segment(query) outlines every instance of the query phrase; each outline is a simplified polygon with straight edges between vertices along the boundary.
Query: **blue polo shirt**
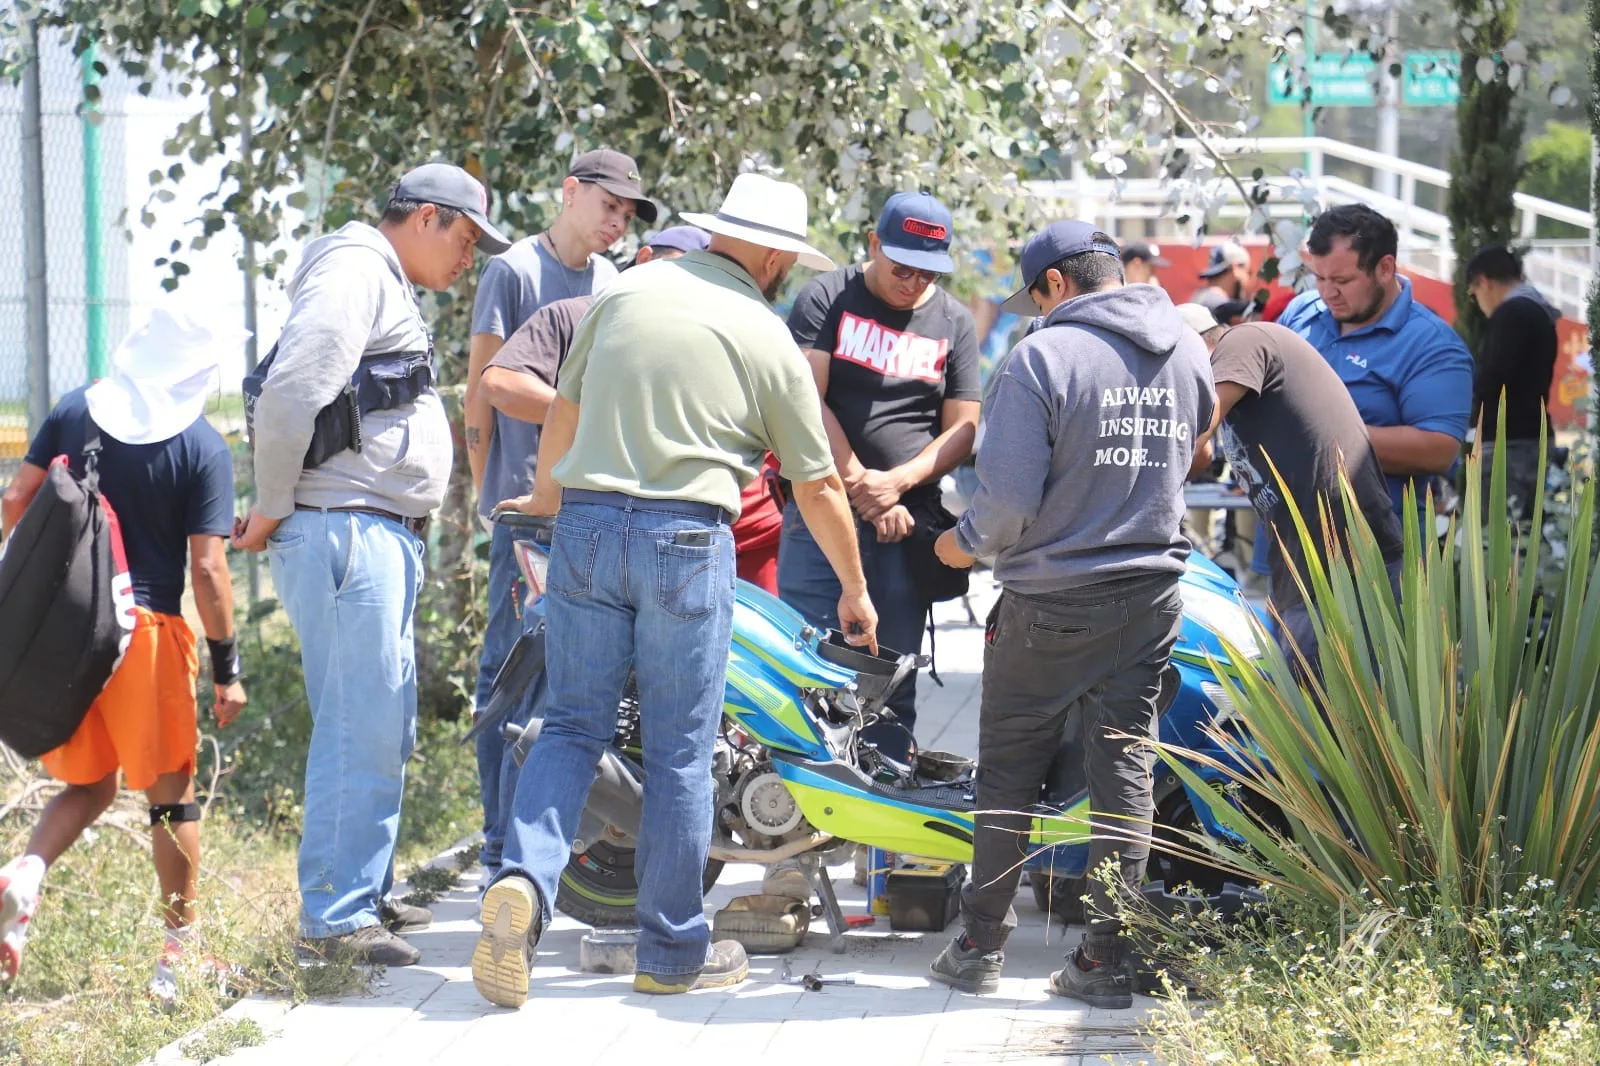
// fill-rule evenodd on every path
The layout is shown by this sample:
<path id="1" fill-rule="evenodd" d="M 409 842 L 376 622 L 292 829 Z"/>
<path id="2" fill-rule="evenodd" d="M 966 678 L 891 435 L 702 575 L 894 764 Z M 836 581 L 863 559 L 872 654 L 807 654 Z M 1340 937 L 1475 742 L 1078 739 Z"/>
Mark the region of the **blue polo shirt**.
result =
<path id="1" fill-rule="evenodd" d="M 1470 353 L 1452 327 L 1435 313 L 1414 300 L 1410 280 L 1401 277 L 1401 294 L 1377 322 L 1345 335 L 1315 290 L 1299 295 L 1284 311 L 1278 322 L 1304 337 L 1322 354 L 1343 381 L 1365 424 L 1380 427 L 1407 426 L 1464 439 L 1470 424 L 1474 365 Z M 1385 475 L 1395 509 L 1399 514 L 1407 481 L 1417 481 L 1416 498 L 1421 502 L 1425 488 L 1420 479 Z"/>

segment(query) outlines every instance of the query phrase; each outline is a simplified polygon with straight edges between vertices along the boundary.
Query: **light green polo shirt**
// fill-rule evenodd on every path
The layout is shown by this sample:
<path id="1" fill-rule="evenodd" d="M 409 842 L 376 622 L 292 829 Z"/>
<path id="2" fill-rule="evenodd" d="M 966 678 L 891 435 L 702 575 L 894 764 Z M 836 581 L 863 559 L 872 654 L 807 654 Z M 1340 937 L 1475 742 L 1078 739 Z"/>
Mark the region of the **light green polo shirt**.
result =
<path id="1" fill-rule="evenodd" d="M 766 451 L 776 454 L 783 476 L 798 483 L 819 480 L 835 472 L 814 381 L 803 355 L 748 273 L 733 261 L 704 250 L 675 259 L 654 261 L 626 271 L 606 288 L 580 323 L 559 376 L 558 393 L 581 408 L 573 446 L 551 474 L 565 488 L 620 492 L 640 497 L 706 502 L 739 514 L 741 487 L 756 476 Z"/>

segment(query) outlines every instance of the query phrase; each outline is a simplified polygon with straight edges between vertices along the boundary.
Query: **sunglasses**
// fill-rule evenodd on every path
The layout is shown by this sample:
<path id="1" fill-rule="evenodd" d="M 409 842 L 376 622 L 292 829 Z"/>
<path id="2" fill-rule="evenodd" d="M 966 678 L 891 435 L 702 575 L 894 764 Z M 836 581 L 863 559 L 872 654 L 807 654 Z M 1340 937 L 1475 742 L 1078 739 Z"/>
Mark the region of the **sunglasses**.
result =
<path id="1" fill-rule="evenodd" d="M 941 280 L 944 275 L 941 273 L 910 268 L 891 262 L 890 267 L 892 275 L 898 280 L 905 281 L 916 279 L 927 285 L 935 284 Z"/>

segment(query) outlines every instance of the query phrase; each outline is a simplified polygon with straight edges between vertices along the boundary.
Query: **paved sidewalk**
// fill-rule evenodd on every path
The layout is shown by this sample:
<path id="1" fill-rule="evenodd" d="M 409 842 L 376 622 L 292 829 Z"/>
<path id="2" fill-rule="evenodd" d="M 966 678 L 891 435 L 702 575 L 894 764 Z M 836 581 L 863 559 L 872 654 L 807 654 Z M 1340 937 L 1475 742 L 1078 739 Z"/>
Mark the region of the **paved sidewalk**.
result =
<path id="1" fill-rule="evenodd" d="M 740 987 L 665 998 L 633 994 L 630 977 L 600 977 L 575 970 L 583 925 L 559 915 L 541 941 L 528 1002 L 518 1012 L 496 1008 L 477 996 L 468 964 L 478 933 L 476 898 L 480 869 L 474 868 L 458 888 L 436 903 L 434 927 L 407 938 L 423 952 L 422 965 L 375 975 L 367 994 L 294 1007 L 253 999 L 237 1005 L 229 1015 L 257 1018 L 270 1036 L 266 1044 L 217 1061 L 236 1066 L 289 1063 L 320 1066 L 404 1066 L 437 1063 L 465 1066 L 553 1061 L 572 1066 L 591 1062 L 720 1063 L 735 1054 L 768 1064 L 835 1055 L 896 1064 L 1002 1062 L 1086 1066 L 1091 1063 L 1154 1062 L 1136 1031 L 1154 1001 L 1136 997 L 1133 1011 L 1104 1012 L 1049 995 L 1046 981 L 1080 931 L 1049 927 L 1025 886 L 1017 902 L 1020 925 L 1010 944 L 1000 993 L 986 998 L 959 994 L 927 979 L 928 966 L 957 927 L 941 934 L 895 934 L 882 924 L 850 933 L 846 955 L 830 954 L 825 921 L 817 918 L 805 945 L 787 957 L 794 973 L 854 974 L 858 984 L 810 992 L 781 981 L 783 957 L 753 957 L 751 979 Z M 979 626 L 970 626 L 960 602 L 940 606 L 937 653 L 943 689 L 923 677 L 918 727 L 924 747 L 975 754 L 983 616 L 995 595 L 986 574 L 973 582 Z M 760 891 L 761 867 L 730 864 L 707 900 L 712 911 L 736 896 Z M 845 913 L 864 913 L 864 891 L 853 886 L 848 864 L 832 870 Z M 163 1065 L 185 1061 L 173 1047 L 154 1060 Z"/>

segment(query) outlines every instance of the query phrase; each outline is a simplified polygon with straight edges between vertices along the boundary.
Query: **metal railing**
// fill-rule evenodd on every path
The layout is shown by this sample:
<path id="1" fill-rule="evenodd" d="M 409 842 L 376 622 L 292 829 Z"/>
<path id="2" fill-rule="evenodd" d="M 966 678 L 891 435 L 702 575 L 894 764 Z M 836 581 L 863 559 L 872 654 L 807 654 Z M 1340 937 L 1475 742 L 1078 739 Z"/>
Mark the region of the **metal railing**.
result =
<path id="1" fill-rule="evenodd" d="M 1450 183 L 1450 172 L 1324 137 L 1220 138 L 1208 142 L 1251 187 L 1250 173 L 1259 166 L 1273 192 L 1264 209 L 1271 218 L 1298 219 L 1307 209 L 1297 194 L 1307 188 L 1322 205 L 1356 202 L 1368 203 L 1392 219 L 1399 231 L 1401 258 L 1409 267 L 1449 279 L 1456 268 L 1449 221 L 1443 214 L 1419 203 L 1419 190 L 1438 201 Z M 1594 213 L 1516 192 L 1519 233 L 1528 250 L 1523 263 L 1529 279 L 1567 316 L 1583 319 L 1593 271 Z M 1095 221 L 1115 236 L 1132 226 L 1158 237 L 1192 240 L 1200 221 L 1198 212 L 1186 227 L 1176 222 L 1170 183 L 1156 178 L 1115 180 L 1094 178 L 1080 162 L 1075 162 L 1072 179 L 1028 183 L 1029 194 L 1040 199 L 1070 202 L 1079 218 Z M 1244 222 L 1256 209 L 1226 185 L 1219 186 L 1224 199 L 1210 210 L 1212 224 Z M 1588 230 L 1589 240 L 1536 239 L 1542 219 Z M 1195 139 L 1181 138 L 1171 143 L 1197 160 L 1208 159 L 1206 151 Z M 1335 162 L 1367 170 L 1366 183 L 1329 172 Z M 1376 191 L 1387 184 L 1397 189 L 1392 197 Z"/>

